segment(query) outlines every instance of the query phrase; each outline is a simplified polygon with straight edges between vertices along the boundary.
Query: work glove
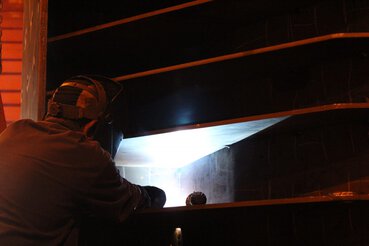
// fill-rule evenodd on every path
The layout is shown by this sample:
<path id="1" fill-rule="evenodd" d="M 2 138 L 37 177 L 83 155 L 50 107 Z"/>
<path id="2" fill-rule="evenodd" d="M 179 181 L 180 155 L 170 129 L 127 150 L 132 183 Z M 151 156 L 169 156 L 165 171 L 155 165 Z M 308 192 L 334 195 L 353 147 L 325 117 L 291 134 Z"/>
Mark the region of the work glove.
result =
<path id="1" fill-rule="evenodd" d="M 154 186 L 140 186 L 141 191 L 145 199 L 145 203 L 144 207 L 151 208 L 163 208 L 166 202 L 166 196 L 165 192 L 161 189 Z"/>

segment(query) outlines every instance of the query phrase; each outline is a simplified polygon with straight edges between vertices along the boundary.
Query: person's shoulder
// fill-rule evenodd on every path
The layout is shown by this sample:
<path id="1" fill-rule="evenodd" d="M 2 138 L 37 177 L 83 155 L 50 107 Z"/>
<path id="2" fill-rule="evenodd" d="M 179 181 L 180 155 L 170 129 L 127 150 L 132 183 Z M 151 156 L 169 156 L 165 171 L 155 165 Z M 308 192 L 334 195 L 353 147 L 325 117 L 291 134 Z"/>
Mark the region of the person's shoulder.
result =
<path id="1" fill-rule="evenodd" d="M 85 143 L 91 151 L 90 154 L 94 153 L 96 159 L 97 158 L 101 158 L 109 162 L 113 160 L 112 159 L 110 153 L 103 148 L 102 148 L 101 144 L 98 141 L 88 138 L 85 141 Z"/>
<path id="2" fill-rule="evenodd" d="M 11 128 L 24 126 L 29 125 L 37 124 L 37 122 L 31 119 L 22 119 L 15 121 L 9 124 L 7 128 Z"/>
<path id="3" fill-rule="evenodd" d="M 26 118 L 24 119 L 20 119 L 15 121 L 11 123 L 10 124 L 10 125 L 23 124 L 35 123 L 38 122 L 31 119 Z"/>

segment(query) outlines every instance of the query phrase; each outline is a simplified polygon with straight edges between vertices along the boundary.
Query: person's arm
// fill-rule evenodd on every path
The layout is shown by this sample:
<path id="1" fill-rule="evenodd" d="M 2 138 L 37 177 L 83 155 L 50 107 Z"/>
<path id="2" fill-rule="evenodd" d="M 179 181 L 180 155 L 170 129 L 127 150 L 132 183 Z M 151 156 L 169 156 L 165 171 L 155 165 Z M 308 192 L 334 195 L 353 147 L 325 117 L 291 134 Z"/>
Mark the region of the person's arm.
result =
<path id="1" fill-rule="evenodd" d="M 129 182 L 121 177 L 118 172 L 113 163 L 110 163 L 104 167 L 85 197 L 85 203 L 88 217 L 105 219 L 116 222 L 122 222 L 138 208 L 144 208 L 148 202 L 144 193 L 142 193 L 140 187 Z"/>
<path id="2" fill-rule="evenodd" d="M 130 183 L 130 182 L 120 176 L 113 162 L 109 162 L 102 170 L 95 183 L 91 187 L 85 198 L 88 213 L 87 216 L 93 218 L 98 218 L 105 219 L 116 222 L 122 222 L 137 209 L 153 207 L 154 208 L 163 207 L 166 199 L 164 191 L 158 188 L 150 186 L 144 187 Z"/>

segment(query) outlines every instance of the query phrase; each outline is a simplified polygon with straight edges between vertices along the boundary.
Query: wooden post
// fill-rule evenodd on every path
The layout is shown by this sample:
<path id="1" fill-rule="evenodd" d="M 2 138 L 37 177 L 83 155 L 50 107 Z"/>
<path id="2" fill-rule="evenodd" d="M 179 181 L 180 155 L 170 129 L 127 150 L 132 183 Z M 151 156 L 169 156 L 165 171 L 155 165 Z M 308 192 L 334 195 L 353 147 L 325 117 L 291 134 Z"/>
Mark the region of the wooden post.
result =
<path id="1" fill-rule="evenodd" d="M 42 118 L 45 112 L 46 68 L 47 31 L 47 10 L 48 0 L 24 0 L 24 30 L 23 53 L 22 82 L 22 93 L 21 118 L 28 118 L 38 120 Z"/>

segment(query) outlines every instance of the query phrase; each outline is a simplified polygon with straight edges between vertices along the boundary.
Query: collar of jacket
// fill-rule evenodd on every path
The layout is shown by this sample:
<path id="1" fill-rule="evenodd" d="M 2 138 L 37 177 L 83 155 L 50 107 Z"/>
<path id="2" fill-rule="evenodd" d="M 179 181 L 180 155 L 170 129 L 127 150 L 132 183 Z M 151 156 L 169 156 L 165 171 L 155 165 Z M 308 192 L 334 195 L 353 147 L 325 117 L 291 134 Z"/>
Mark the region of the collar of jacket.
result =
<path id="1" fill-rule="evenodd" d="M 82 129 L 79 124 L 75 121 L 62 118 L 52 117 L 47 117 L 45 120 L 45 121 L 54 123 L 59 124 L 71 130 L 76 131 L 81 131 L 82 133 Z"/>

